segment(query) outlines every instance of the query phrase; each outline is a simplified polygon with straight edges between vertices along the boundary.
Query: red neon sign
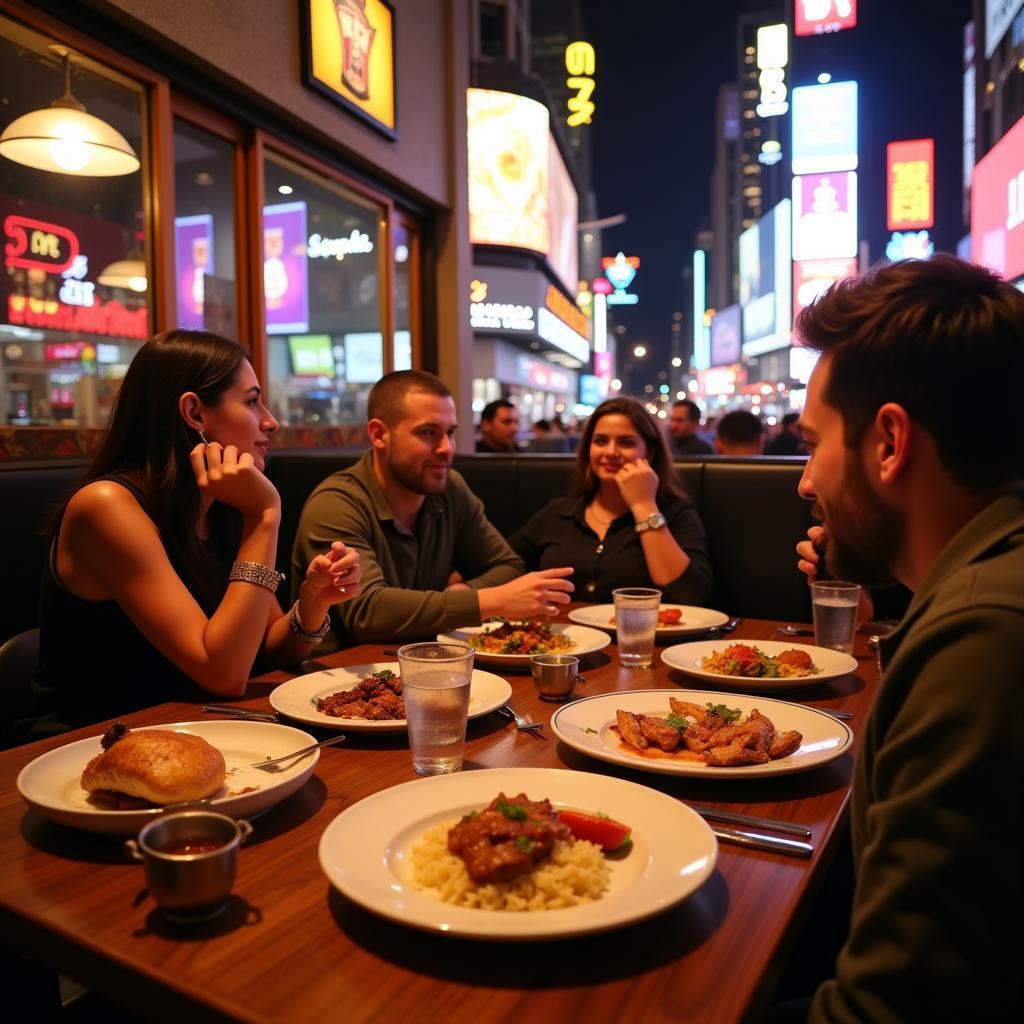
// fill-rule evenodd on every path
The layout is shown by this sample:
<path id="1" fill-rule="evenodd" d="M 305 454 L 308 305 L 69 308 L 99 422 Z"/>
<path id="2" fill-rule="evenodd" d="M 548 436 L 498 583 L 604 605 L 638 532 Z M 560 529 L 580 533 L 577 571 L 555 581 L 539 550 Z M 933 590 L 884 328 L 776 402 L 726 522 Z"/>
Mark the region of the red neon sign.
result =
<path id="1" fill-rule="evenodd" d="M 857 0 L 796 0 L 794 13 L 795 17 L 794 28 L 796 36 L 805 36 L 835 32 L 855 27 L 857 23 Z"/>
<path id="2" fill-rule="evenodd" d="M 934 139 L 920 139 L 918 140 L 892 142 L 887 145 L 887 226 L 890 231 L 915 230 L 932 227 L 934 223 Z"/>
<path id="3" fill-rule="evenodd" d="M 20 326 L 137 339 L 148 338 L 148 312 L 145 306 L 131 311 L 115 300 L 90 306 L 73 306 L 52 300 L 10 295 L 7 302 L 7 314 L 9 323 Z"/>
<path id="4" fill-rule="evenodd" d="M 66 227 L 18 215 L 10 215 L 4 219 L 4 230 L 10 239 L 5 246 L 5 265 L 11 268 L 37 269 L 48 273 L 59 274 L 71 267 L 80 250 L 78 236 Z"/>

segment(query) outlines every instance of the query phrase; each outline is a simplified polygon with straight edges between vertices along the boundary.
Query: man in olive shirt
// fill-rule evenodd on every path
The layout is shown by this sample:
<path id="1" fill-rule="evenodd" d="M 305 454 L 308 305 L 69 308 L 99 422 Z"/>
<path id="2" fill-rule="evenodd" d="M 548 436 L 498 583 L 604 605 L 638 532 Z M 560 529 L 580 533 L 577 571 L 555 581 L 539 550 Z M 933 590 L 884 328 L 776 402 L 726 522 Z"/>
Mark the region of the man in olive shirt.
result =
<path id="1" fill-rule="evenodd" d="M 1024 294 L 980 267 L 941 254 L 932 260 L 892 263 L 835 286 L 798 318 L 797 335 L 822 353 L 809 382 L 801 426 L 810 456 L 800 487 L 822 521 L 798 547 L 801 570 L 815 576 L 821 547 L 831 576 L 872 584 L 896 578 L 915 593 L 902 623 L 880 644 L 884 675 L 868 721 L 855 723 L 861 742 L 854 769 L 851 818 L 855 886 L 850 933 L 838 958 L 835 978 L 820 987 L 809 1010 L 812 1022 L 993 1021 L 1020 1010 L 1021 976 L 1015 925 L 1023 910 L 1019 836 L 1024 828 L 1021 783 L 1024 778 L 1024 506 L 1024 420 L 1011 399 L 986 406 L 986 445 L 964 431 L 942 397 L 969 365 L 978 379 L 1024 380 Z"/>
<path id="2" fill-rule="evenodd" d="M 361 595 L 332 612 L 332 631 L 320 649 L 325 653 L 351 642 L 394 641 L 425 638 L 498 615 L 514 618 L 555 614 L 557 604 L 569 602 L 571 568 L 523 574 L 525 566 L 486 518 L 482 504 L 451 466 L 456 426 L 455 406 L 449 389 L 440 379 L 424 371 L 408 370 L 386 374 L 371 390 L 368 401 L 370 449 L 355 466 L 326 478 L 313 492 L 303 508 L 292 553 L 293 580 L 303 579 L 307 551 L 322 551 L 322 537 L 340 538 L 360 552 Z"/>

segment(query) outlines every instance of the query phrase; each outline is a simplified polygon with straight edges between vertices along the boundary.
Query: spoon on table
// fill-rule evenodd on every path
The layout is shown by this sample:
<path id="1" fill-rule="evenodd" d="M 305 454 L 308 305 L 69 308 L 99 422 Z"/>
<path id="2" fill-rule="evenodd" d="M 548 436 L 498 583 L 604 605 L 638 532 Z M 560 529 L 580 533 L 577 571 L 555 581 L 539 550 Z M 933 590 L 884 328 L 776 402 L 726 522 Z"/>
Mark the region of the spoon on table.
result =
<path id="1" fill-rule="evenodd" d="M 797 627 L 789 625 L 781 625 L 776 628 L 776 632 L 784 635 L 791 636 L 813 635 L 813 627 Z"/>

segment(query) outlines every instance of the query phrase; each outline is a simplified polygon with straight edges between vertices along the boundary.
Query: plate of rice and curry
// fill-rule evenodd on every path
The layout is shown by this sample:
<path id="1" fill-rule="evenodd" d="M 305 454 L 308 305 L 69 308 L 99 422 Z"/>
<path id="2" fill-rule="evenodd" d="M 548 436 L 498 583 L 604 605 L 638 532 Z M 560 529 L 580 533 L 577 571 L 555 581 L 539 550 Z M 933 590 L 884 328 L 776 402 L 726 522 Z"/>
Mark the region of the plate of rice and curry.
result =
<path id="1" fill-rule="evenodd" d="M 496 941 L 525 941 L 602 932 L 651 917 L 688 897 L 710 877 L 717 861 L 717 843 L 708 825 L 681 801 L 635 783 L 590 773 L 540 768 L 483 769 L 431 777 L 385 789 L 347 808 L 324 830 L 319 849 L 320 864 L 331 883 L 352 902 L 395 922 L 430 932 Z"/>
<path id="2" fill-rule="evenodd" d="M 729 642 L 720 639 L 679 644 L 665 649 L 660 656 L 665 664 L 708 683 L 757 691 L 787 690 L 811 686 L 857 671 L 857 660 L 850 655 L 822 647 L 767 640 Z"/>
<path id="3" fill-rule="evenodd" d="M 553 732 L 573 749 L 599 760 L 644 771 L 701 778 L 749 778 L 779 776 L 812 769 L 843 756 L 852 746 L 853 734 L 847 725 L 811 707 L 769 698 L 729 693 L 667 689 L 653 689 L 603 694 L 578 700 L 559 708 L 550 721 Z"/>
<path id="4" fill-rule="evenodd" d="M 611 643 L 611 638 L 607 632 L 581 625 L 556 624 L 544 619 L 511 620 L 505 619 L 492 619 L 479 626 L 467 626 L 437 636 L 439 642 L 456 642 L 468 644 L 475 649 L 475 661 L 511 668 L 529 668 L 531 659 L 534 655 L 560 653 L 579 657 L 602 649 Z"/>

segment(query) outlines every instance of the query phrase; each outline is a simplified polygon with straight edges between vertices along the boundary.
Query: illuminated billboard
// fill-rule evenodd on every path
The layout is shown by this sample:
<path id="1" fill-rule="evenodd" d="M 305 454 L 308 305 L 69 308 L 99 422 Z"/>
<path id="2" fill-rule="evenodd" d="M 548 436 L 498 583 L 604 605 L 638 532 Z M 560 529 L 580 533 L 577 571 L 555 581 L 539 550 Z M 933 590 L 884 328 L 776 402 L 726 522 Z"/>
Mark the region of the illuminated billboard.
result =
<path id="1" fill-rule="evenodd" d="M 794 88 L 792 92 L 793 123 L 792 158 L 792 171 L 794 175 L 831 171 L 854 170 L 858 162 L 858 89 L 855 80 Z"/>
<path id="2" fill-rule="evenodd" d="M 578 127 L 585 124 L 590 124 L 595 110 L 595 105 L 591 98 L 595 87 L 594 75 L 596 64 L 596 56 L 593 46 L 585 41 L 573 41 L 565 49 L 565 66 L 569 76 L 566 81 L 566 86 L 571 94 L 567 101 L 568 110 L 567 123 L 570 127 Z"/>
<path id="3" fill-rule="evenodd" d="M 549 206 L 549 236 L 550 240 L 549 261 L 552 268 L 566 287 L 574 287 L 578 281 L 578 196 L 574 185 L 553 137 L 549 136 L 550 195 Z"/>
<path id="4" fill-rule="evenodd" d="M 785 69 L 788 62 L 788 26 L 784 23 L 758 27 L 756 37 L 756 58 L 759 75 L 758 79 L 760 94 L 756 110 L 757 115 L 762 118 L 782 115 L 788 112 L 789 108 L 787 97 L 788 91 L 785 82 Z"/>
<path id="5" fill-rule="evenodd" d="M 384 0 L 305 0 L 301 5 L 303 13 L 303 46 L 305 57 L 304 79 L 306 84 L 340 105 L 345 107 L 391 138 L 396 138 L 394 12 L 391 3 Z"/>
<path id="6" fill-rule="evenodd" d="M 985 23 L 986 31 L 985 36 L 986 42 L 985 53 L 986 59 L 990 58 L 1010 27 L 1024 0 L 985 0 Z"/>
<path id="7" fill-rule="evenodd" d="M 905 231 L 932 227 L 934 223 L 934 139 L 919 139 L 908 141 L 891 142 L 887 146 L 887 227 L 890 231 Z"/>
<path id="8" fill-rule="evenodd" d="M 794 19 L 794 31 L 797 36 L 808 36 L 835 32 L 855 27 L 857 23 L 857 0 L 795 0 Z"/>
<path id="9" fill-rule="evenodd" d="M 798 262 L 793 263 L 793 315 L 794 321 L 800 312 L 835 282 L 857 274 L 857 262 L 855 258 L 844 258 Z M 793 344 L 799 344 L 798 337 Z"/>
<path id="10" fill-rule="evenodd" d="M 791 322 L 791 230 L 792 216 L 791 201 L 785 198 L 754 225 L 742 233 L 739 240 L 739 290 L 743 324 L 743 353 L 749 357 L 789 345 Z"/>
<path id="11" fill-rule="evenodd" d="M 736 304 L 718 311 L 711 321 L 710 332 L 710 360 L 712 367 L 739 362 L 741 351 L 741 307 Z"/>
<path id="12" fill-rule="evenodd" d="M 814 260 L 856 256 L 858 243 L 857 226 L 857 176 L 855 172 L 828 174 L 811 174 L 793 178 L 793 201 L 792 254 L 794 260 Z"/>
<path id="13" fill-rule="evenodd" d="M 543 104 L 523 96 L 505 92 L 470 88 L 467 97 L 470 239 L 473 244 L 496 244 L 525 248 L 547 254 L 551 244 L 549 217 L 549 111 Z"/>
<path id="14" fill-rule="evenodd" d="M 975 167 L 973 174 L 971 212 L 971 259 L 1011 279 L 1024 274 L 1024 119 L 1020 119 Z"/>

